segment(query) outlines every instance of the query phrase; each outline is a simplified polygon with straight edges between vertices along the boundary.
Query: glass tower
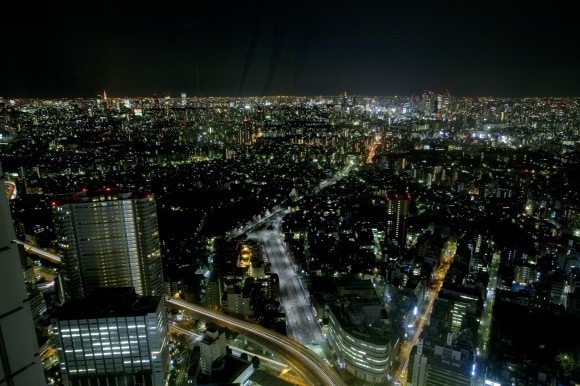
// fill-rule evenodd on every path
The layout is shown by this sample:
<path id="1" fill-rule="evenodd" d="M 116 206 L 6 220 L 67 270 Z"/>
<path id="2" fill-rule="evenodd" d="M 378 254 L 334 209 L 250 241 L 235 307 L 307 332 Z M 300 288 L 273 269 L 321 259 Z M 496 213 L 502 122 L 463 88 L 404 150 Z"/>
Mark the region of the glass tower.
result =
<path id="1" fill-rule="evenodd" d="M 82 192 L 73 194 L 66 200 L 52 202 L 52 206 L 59 251 L 62 257 L 63 267 L 63 285 L 67 299 L 81 298 L 100 287 L 134 287 L 137 294 L 145 296 L 159 296 L 163 294 L 163 276 L 155 200 L 152 194 L 141 194 L 130 192 L 118 192 L 107 188 L 93 192 Z"/>

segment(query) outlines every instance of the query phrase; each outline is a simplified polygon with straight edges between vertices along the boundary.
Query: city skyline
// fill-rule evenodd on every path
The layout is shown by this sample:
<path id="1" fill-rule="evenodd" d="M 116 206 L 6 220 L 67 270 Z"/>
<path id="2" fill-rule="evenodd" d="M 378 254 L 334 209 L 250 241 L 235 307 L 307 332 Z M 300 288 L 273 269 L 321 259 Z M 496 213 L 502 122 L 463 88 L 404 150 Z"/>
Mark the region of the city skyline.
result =
<path id="1" fill-rule="evenodd" d="M 98 4 L 38 4 L 32 12 L 21 4 L 9 4 L 11 16 L 4 27 L 7 34 L 1 68 L 0 96 L 6 98 L 45 98 L 94 97 L 105 89 L 111 97 L 130 97 L 186 93 L 190 96 L 335 95 L 345 92 L 354 95 L 419 95 L 423 90 L 448 91 L 458 96 L 532 97 L 537 96 L 577 96 L 579 60 L 571 45 L 579 35 L 574 13 L 562 1 L 546 5 L 490 2 L 482 4 L 453 4 L 445 6 L 428 2 L 398 3 L 366 0 L 355 4 L 323 1 L 268 2 L 258 1 L 220 6 L 206 2 L 186 7 L 169 4 L 152 8 L 121 3 L 110 9 Z"/>
<path id="2" fill-rule="evenodd" d="M 245 382 L 241 377 L 259 377 L 261 371 L 303 384 L 415 385 L 437 384 L 475 385 L 536 383 L 540 385 L 580 383 L 580 338 L 574 332 L 580 318 L 579 98 L 456 97 L 447 93 L 426 92 L 418 96 L 379 97 L 348 94 L 314 97 L 172 97 L 118 98 L 105 89 L 107 96 L 50 100 L 30 99 L 0 100 L 0 167 L 8 200 L 0 214 L 13 229 L 0 234 L 9 258 L 18 246 L 30 310 L 6 314 L 33 320 L 39 356 L 50 384 L 66 386 L 73 370 L 115 374 L 118 363 L 131 373 L 156 359 L 157 345 L 145 347 L 145 334 L 132 335 L 124 310 L 114 321 L 109 309 L 89 300 L 90 315 L 60 318 L 61 310 L 100 286 L 127 288 L 139 296 L 138 283 L 152 282 L 165 299 L 166 321 L 157 318 L 158 336 L 168 338 L 170 367 L 163 380 L 168 385 Z M 190 345 L 201 340 L 209 322 L 225 328 L 225 344 L 204 360 L 202 348 Z M 111 317 L 93 323 L 94 311 Z M 12 280 L 22 276 L 5 272 Z"/>

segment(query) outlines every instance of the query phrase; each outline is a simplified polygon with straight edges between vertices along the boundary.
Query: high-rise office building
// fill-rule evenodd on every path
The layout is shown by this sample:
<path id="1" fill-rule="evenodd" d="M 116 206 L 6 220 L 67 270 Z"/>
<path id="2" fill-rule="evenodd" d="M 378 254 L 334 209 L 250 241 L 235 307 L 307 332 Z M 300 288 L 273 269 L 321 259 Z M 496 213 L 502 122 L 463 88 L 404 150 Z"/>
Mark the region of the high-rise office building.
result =
<path id="1" fill-rule="evenodd" d="M 407 194 L 402 194 L 394 193 L 386 196 L 387 212 L 386 232 L 385 237 L 389 240 L 393 240 L 397 242 L 401 248 L 404 248 L 406 244 L 407 232 L 407 221 L 409 213 L 409 207 L 411 199 L 411 195 Z"/>
<path id="2" fill-rule="evenodd" d="M 19 256 L 18 244 L 12 242 L 16 237 L 6 193 L 2 191 L 0 195 L 0 294 L 1 298 L 0 305 L 0 386 L 16 386 L 47 385 L 44 374 L 34 327 L 31 309 L 24 282 L 24 275 Z M 0 187 L 4 189 L 4 182 L 1 166 L 0 169 Z"/>
<path id="3" fill-rule="evenodd" d="M 63 377 L 65 384 L 73 386 L 100 386 L 104 385 L 131 386 L 143 385 L 156 386 L 165 385 L 169 362 L 167 325 L 163 298 L 159 296 L 138 296 L 132 287 L 124 288 L 100 288 L 84 298 L 67 300 L 53 315 L 52 325 Z"/>
<path id="4" fill-rule="evenodd" d="M 65 200 L 53 201 L 52 206 L 58 244 L 63 264 L 63 284 L 67 299 L 84 297 L 98 287 L 134 287 L 138 295 L 159 296 L 163 294 L 163 275 L 155 200 L 152 194 L 115 191 L 111 189 L 103 189 L 93 192 L 83 192 L 72 194 Z"/>

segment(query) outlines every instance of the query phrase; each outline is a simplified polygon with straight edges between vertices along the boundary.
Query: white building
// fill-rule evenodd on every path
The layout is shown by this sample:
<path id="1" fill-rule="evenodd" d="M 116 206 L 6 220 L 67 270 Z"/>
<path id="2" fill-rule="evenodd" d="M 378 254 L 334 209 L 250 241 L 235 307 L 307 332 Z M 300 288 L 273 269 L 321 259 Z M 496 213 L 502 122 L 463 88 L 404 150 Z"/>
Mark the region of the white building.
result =
<path id="1" fill-rule="evenodd" d="M 221 332 L 217 329 L 209 329 L 204 332 L 204 336 L 200 343 L 200 364 L 202 373 L 211 375 L 212 365 L 216 359 L 220 358 L 226 355 L 226 348 L 225 333 Z"/>

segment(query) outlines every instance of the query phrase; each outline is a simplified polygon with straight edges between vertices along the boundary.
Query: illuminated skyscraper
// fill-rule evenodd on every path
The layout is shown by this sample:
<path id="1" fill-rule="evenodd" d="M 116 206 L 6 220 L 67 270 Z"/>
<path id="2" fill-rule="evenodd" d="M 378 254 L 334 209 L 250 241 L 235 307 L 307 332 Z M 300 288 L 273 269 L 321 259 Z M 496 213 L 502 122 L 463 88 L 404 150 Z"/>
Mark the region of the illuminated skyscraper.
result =
<path id="1" fill-rule="evenodd" d="M 12 242 L 16 237 L 6 194 L 3 190 L 0 196 L 0 294 L 1 298 L 0 305 L 0 386 L 17 386 L 46 385 L 38 347 L 31 309 L 24 282 L 24 276 L 18 253 L 18 245 Z M 0 166 L 0 187 L 5 188 L 2 171 Z"/>
<path id="2" fill-rule="evenodd" d="M 85 298 L 68 300 L 54 314 L 52 324 L 62 374 L 66 385 L 77 386 L 90 386 L 113 385 L 135 386 L 140 385 L 160 386 L 165 385 L 169 362 L 167 326 L 163 298 L 158 296 L 137 296 L 132 288 L 101 288 Z"/>
<path id="3" fill-rule="evenodd" d="M 411 195 L 394 193 L 386 196 L 387 210 L 386 234 L 385 235 L 386 239 L 397 242 L 401 248 L 404 248 L 406 244 L 407 230 L 407 221 L 409 213 L 409 206 L 411 199 Z"/>
<path id="4" fill-rule="evenodd" d="M 63 268 L 63 283 L 67 299 L 84 297 L 98 287 L 134 287 L 138 295 L 159 296 L 163 294 L 163 276 L 155 200 L 152 194 L 140 194 L 129 192 L 118 192 L 108 188 L 94 192 L 83 192 L 72 195 L 66 202 L 54 201 L 52 205 L 58 244 L 62 256 Z"/>

